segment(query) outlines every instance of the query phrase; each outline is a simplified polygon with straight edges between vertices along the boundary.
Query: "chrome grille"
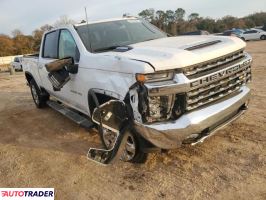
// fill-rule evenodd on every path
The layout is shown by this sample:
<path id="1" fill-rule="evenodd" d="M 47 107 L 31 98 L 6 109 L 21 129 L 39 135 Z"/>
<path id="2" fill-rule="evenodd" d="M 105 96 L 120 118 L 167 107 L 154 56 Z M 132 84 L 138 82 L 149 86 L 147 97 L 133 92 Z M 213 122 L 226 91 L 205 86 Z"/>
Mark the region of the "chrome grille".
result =
<path id="1" fill-rule="evenodd" d="M 222 98 L 239 90 L 241 86 L 246 84 L 251 78 L 251 69 L 250 65 L 247 65 L 240 70 L 228 75 L 216 81 L 195 87 L 191 88 L 191 89 L 186 95 L 186 110 L 189 111 L 217 100 Z"/>
<path id="2" fill-rule="evenodd" d="M 240 50 L 235 52 L 234 52 L 218 58 L 205 62 L 191 66 L 185 68 L 184 70 L 184 74 L 190 79 L 196 78 L 222 69 L 241 61 L 245 57 L 244 52 L 244 50 Z"/>

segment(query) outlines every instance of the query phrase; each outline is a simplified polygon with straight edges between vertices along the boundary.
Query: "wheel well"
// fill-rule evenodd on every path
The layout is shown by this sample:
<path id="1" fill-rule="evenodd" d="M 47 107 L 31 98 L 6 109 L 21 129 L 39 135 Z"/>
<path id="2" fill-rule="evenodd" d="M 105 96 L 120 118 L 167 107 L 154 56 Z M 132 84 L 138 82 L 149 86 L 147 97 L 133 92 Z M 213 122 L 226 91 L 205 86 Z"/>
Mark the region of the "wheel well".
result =
<path id="1" fill-rule="evenodd" d="M 25 76 L 28 83 L 30 83 L 31 80 L 34 80 L 33 76 L 29 73 L 25 73 Z M 49 97 L 49 93 L 42 87 L 39 88 L 43 96 L 45 96 Z"/>
<path id="2" fill-rule="evenodd" d="M 33 78 L 33 76 L 29 73 L 25 73 L 25 76 L 28 83 L 30 83 L 30 82 Z"/>
<path id="3" fill-rule="evenodd" d="M 95 94 L 99 103 L 99 105 L 100 105 L 114 99 L 116 99 L 116 98 L 109 96 L 105 94 L 97 93 L 95 91 Z M 88 97 L 89 109 L 91 114 L 91 116 L 93 112 L 96 107 L 96 103 L 93 98 L 92 95 L 89 94 Z"/>

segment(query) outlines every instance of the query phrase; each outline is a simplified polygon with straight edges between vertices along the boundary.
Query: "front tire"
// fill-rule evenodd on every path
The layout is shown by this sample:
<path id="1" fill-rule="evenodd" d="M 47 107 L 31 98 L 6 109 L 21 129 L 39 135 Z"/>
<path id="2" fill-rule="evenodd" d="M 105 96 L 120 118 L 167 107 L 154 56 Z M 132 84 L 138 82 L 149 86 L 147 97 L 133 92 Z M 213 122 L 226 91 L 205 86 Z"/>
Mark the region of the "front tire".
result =
<path id="1" fill-rule="evenodd" d="M 262 40 L 266 40 L 266 36 L 264 35 L 263 35 L 259 38 Z"/>
<path id="2" fill-rule="evenodd" d="M 127 162 L 136 163 L 143 163 L 146 161 L 147 157 L 147 153 L 142 152 L 142 151 L 140 147 L 141 139 L 137 137 L 135 133 L 132 131 L 130 131 L 127 140 L 126 146 L 124 151 L 120 159 L 123 161 Z M 106 149 L 110 149 L 114 146 L 116 139 L 117 136 L 116 133 L 115 133 L 110 130 L 104 128 L 101 130 L 99 130 L 100 134 L 100 137 L 103 144 Z"/>
<path id="3" fill-rule="evenodd" d="M 244 41 L 246 41 L 244 37 L 242 37 L 240 38 Z"/>
<path id="4" fill-rule="evenodd" d="M 41 91 L 36 83 L 34 79 L 32 79 L 29 84 L 33 100 L 37 108 L 42 108 L 46 106 L 46 103 L 49 98 L 50 97 L 46 95 L 42 95 Z"/>

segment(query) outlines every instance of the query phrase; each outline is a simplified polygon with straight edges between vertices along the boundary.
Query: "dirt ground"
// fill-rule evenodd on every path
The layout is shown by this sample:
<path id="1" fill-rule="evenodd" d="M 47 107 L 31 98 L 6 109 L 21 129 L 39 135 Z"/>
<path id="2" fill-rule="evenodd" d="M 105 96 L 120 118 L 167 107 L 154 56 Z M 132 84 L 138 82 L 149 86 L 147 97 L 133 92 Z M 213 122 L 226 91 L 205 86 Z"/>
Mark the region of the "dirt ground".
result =
<path id="1" fill-rule="evenodd" d="M 232 124 L 218 132 L 202 144 L 193 147 L 187 146 L 161 154 L 150 154 L 146 163 L 139 165 L 121 162 L 105 167 L 87 160 L 86 153 L 90 147 L 99 145 L 100 141 L 96 132 L 89 132 L 85 130 L 50 108 L 40 110 L 36 109 L 31 98 L 29 89 L 25 84 L 24 75 L 21 73 L 17 75 L 0 74 L 0 187 L 54 187 L 56 192 L 56 199 L 71 200 L 104 199 L 237 199 L 266 199 L 266 85 L 266 41 L 259 41 L 255 42 L 248 42 L 247 50 L 254 57 L 253 68 L 252 96 L 249 111 Z"/>

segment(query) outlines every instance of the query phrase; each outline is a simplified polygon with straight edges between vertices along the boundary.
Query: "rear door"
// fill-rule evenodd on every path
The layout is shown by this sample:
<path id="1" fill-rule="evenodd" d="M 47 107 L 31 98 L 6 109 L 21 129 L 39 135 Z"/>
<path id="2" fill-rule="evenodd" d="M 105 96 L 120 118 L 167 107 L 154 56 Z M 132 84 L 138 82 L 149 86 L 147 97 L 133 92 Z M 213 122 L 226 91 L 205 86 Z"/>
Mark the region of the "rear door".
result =
<path id="1" fill-rule="evenodd" d="M 41 82 L 42 87 L 44 87 L 49 93 L 54 95 L 57 96 L 57 95 L 53 89 L 53 87 L 51 83 L 48 78 L 48 72 L 45 67 L 45 64 L 49 63 L 57 59 L 58 59 L 58 45 L 59 31 L 57 30 L 53 31 L 52 31 L 45 34 L 43 40 L 41 50 L 39 57 L 39 63 L 38 65 Z"/>

